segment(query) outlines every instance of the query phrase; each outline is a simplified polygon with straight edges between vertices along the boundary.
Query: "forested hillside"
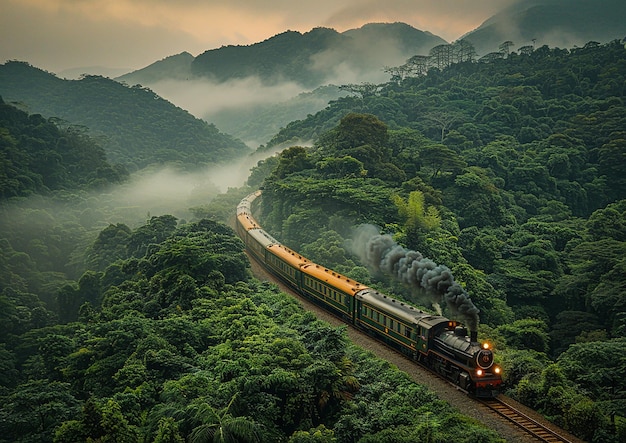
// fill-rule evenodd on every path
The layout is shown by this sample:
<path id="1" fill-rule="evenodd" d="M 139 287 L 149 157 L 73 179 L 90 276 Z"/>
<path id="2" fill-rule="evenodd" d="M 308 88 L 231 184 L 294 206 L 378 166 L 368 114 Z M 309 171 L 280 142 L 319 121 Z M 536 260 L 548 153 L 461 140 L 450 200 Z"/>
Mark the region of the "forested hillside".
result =
<path id="1" fill-rule="evenodd" d="M 35 441 L 75 442 L 80 441 L 157 442 L 210 441 L 215 432 L 233 441 L 346 442 L 381 441 L 399 433 L 406 442 L 432 437 L 463 442 L 500 442 L 493 432 L 456 413 L 454 409 L 389 365 L 348 344 L 343 330 L 328 326 L 302 310 L 292 298 L 278 292 L 276 287 L 250 279 L 242 243 L 226 225 L 207 220 L 179 225 L 173 216 L 158 216 L 133 231 L 122 223 L 103 230 L 90 249 L 90 262 L 99 264 L 84 274 L 76 284 L 69 284 L 58 291 L 59 313 L 78 315 L 73 321 L 61 325 L 27 308 L 16 303 L 16 290 L 2 292 L 0 359 L 3 375 L 0 385 L 0 442 Z"/>
<path id="2" fill-rule="evenodd" d="M 129 175 L 123 167 L 110 165 L 106 160 L 104 151 L 80 129 L 70 127 L 61 129 L 40 115 L 30 115 L 4 102 L 0 95 L 0 200 L 16 197 L 23 197 L 34 194 L 46 194 L 51 191 L 85 189 L 95 189 L 123 181 Z"/>
<path id="3" fill-rule="evenodd" d="M 209 78 L 222 83 L 236 78 L 257 77 L 264 83 L 272 84 L 292 81 L 308 87 L 315 87 L 328 83 L 342 74 L 374 72 L 406 55 L 425 53 L 432 47 L 446 42 L 441 38 L 402 23 L 384 24 L 367 24 L 361 28 L 340 33 L 331 28 L 315 28 L 303 34 L 296 31 L 287 31 L 255 44 L 246 46 L 226 46 L 206 51 L 195 58 L 191 65 L 192 74 Z"/>
<path id="4" fill-rule="evenodd" d="M 147 89 L 139 86 L 129 87 L 104 77 L 87 76 L 79 80 L 64 80 L 22 62 L 11 61 L 0 66 L 0 94 L 6 103 L 15 103 L 29 113 L 41 114 L 46 118 L 54 117 L 69 125 L 86 127 L 92 137 L 99 139 L 109 162 L 122 164 L 131 172 L 153 164 L 176 163 L 188 169 L 225 162 L 250 152 L 244 143 L 220 132 L 215 126 L 198 119 Z"/>
<path id="5" fill-rule="evenodd" d="M 351 240 L 351 227 L 363 223 L 375 223 L 399 243 L 451 268 L 481 311 L 481 331 L 497 343 L 510 394 L 586 439 L 607 438 L 613 414 L 626 416 L 625 380 L 626 330 L 626 184 L 623 174 L 626 163 L 626 49 L 618 42 L 569 50 L 543 47 L 526 54 L 513 54 L 486 62 L 454 63 L 443 69 L 431 69 L 427 75 L 401 78 L 374 88 L 355 88 L 362 93 L 338 100 L 322 112 L 291 124 L 276 137 L 273 143 L 318 139 L 313 148 L 293 147 L 259 165 L 250 178 L 251 186 L 264 185 L 262 225 L 284 242 L 310 258 L 365 283 L 380 285 L 385 290 L 418 302 L 422 301 L 381 275 L 372 277 L 345 246 Z"/>
<path id="6" fill-rule="evenodd" d="M 115 173 L 88 138 L 59 128 L 40 116 L 25 114 L 3 104 L 2 172 L 16 187 L 0 207 L 0 442 L 148 441 L 153 442 L 209 441 L 216 432 L 244 441 L 329 442 L 501 441 L 495 433 L 465 417 L 396 370 L 347 343 L 344 332 L 314 319 L 274 286 L 252 279 L 242 243 L 225 223 L 233 217 L 237 202 L 252 189 L 264 188 L 258 219 L 270 233 L 311 259 L 401 299 L 435 310 L 431 304 L 385 275 L 372 274 L 353 252 L 355 226 L 373 223 L 403 246 L 449 267 L 480 310 L 480 337 L 492 342 L 510 394 L 587 441 L 617 442 L 626 439 L 626 183 L 622 177 L 626 160 L 626 48 L 615 42 L 568 50 L 544 47 L 478 61 L 438 58 L 439 65 L 421 74 L 407 66 L 392 70 L 392 81 L 379 85 L 346 85 L 352 96 L 335 100 L 324 110 L 287 126 L 270 144 L 287 143 L 292 147 L 259 163 L 251 172 L 247 188 L 233 189 L 223 196 L 201 195 L 204 204 L 187 211 L 188 221 L 167 213 L 153 214 L 126 198 L 116 201 L 111 193 L 86 193 L 101 180 L 97 168 Z M 38 70 L 30 88 L 44 94 L 62 80 Z M 164 102 L 140 88 L 129 88 L 138 95 L 138 107 Z M 76 83 L 104 85 L 110 80 L 88 77 Z M 181 162 L 198 161 L 198 154 L 180 151 Z M 127 222 L 128 214 L 142 213 L 143 223 Z M 32 70 L 28 65 L 11 63 L 12 68 Z M 300 146 L 302 140 L 315 140 L 312 147 Z"/>
<path id="7" fill-rule="evenodd" d="M 626 190 L 626 182 L 620 172 L 623 161 L 621 148 L 626 111 L 623 105 L 624 88 L 624 46 L 617 41 L 606 45 L 591 43 L 584 47 L 571 50 L 543 47 L 524 53 L 515 52 L 478 63 L 474 60 L 454 64 L 455 53 L 439 51 L 431 56 L 441 68 L 429 69 L 428 75 L 412 76 L 409 62 L 403 69 L 389 70 L 395 75 L 390 83 L 365 87 L 353 84 L 355 93 L 351 97 L 339 99 L 326 109 L 304 120 L 292 122 L 269 143 L 268 148 L 288 141 L 313 140 L 336 125 L 347 112 L 372 113 L 393 130 L 406 129 L 437 144 L 430 167 L 434 178 L 459 166 L 446 153 L 472 155 L 483 169 L 489 167 L 495 176 L 505 180 L 504 188 L 518 194 L 532 194 L 539 199 L 552 199 L 562 202 L 576 215 L 588 215 L 594 210 L 623 197 Z M 420 158 L 406 158 L 418 164 Z M 526 205 L 517 198 L 521 208 Z"/>

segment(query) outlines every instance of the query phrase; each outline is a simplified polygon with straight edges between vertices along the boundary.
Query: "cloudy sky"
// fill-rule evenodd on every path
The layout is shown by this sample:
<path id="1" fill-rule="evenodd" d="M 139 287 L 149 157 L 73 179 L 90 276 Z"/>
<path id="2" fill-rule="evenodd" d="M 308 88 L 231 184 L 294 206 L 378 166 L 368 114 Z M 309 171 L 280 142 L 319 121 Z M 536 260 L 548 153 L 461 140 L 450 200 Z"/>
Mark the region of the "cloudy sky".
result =
<path id="1" fill-rule="evenodd" d="M 10 60 L 26 61 L 35 66 L 56 73 L 72 68 L 98 66 L 128 70 L 138 69 L 167 56 L 187 51 L 195 56 L 207 50 L 230 44 L 245 45 L 261 41 L 286 30 L 305 32 L 317 26 L 331 27 L 341 32 L 373 22 L 405 22 L 420 30 L 429 31 L 451 42 L 478 26 L 487 18 L 515 0 L 235 0 L 0 0 L 0 63 Z"/>

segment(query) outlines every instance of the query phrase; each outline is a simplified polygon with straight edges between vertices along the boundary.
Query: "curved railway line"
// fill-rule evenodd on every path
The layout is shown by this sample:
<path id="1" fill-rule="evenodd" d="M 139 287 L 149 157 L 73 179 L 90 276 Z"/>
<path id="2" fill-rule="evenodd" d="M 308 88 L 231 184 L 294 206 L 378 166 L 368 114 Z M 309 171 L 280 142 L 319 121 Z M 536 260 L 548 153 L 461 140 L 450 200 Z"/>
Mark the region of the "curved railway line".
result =
<path id="1" fill-rule="evenodd" d="M 265 264 L 260 262 L 252 251 L 246 250 L 254 274 L 258 279 L 271 281 L 279 286 L 282 291 L 291 295 L 298 299 L 305 309 L 314 312 L 317 317 L 336 326 L 347 326 L 347 335 L 355 345 L 372 352 L 378 357 L 388 361 L 410 376 L 416 382 L 422 384 L 438 394 L 440 398 L 454 406 L 463 414 L 473 418 L 499 433 L 507 441 L 524 443 L 543 442 L 583 443 L 581 440 L 562 430 L 532 410 L 503 395 L 490 398 L 479 398 L 472 396 L 449 380 L 414 360 L 398 350 L 387 346 L 382 340 L 346 321 L 338 315 L 330 312 L 297 291 L 266 269 Z"/>
<path id="2" fill-rule="evenodd" d="M 335 326 L 347 326 L 347 334 L 352 343 L 373 353 L 378 357 L 388 361 L 410 376 L 416 382 L 424 385 L 438 394 L 441 399 L 453 405 L 462 413 L 479 421 L 498 432 L 507 442 L 524 443 L 546 442 L 585 443 L 552 424 L 536 413 L 502 395 L 487 401 L 480 401 L 470 396 L 464 391 L 450 382 L 418 364 L 400 352 L 386 346 L 381 342 L 365 332 L 343 321 L 295 291 L 269 272 L 248 253 L 254 276 L 262 280 L 270 281 L 278 285 L 281 290 L 297 299 L 304 309 L 315 313 L 317 317 Z M 505 413 L 506 408 L 509 412 Z"/>

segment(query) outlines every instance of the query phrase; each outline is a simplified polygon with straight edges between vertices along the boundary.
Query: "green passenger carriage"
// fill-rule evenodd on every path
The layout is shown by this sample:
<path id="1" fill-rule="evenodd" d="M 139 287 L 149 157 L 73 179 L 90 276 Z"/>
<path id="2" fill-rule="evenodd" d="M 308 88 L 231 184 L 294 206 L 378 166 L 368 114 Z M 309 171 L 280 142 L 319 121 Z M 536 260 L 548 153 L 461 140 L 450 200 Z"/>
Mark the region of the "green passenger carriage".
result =
<path id="1" fill-rule="evenodd" d="M 363 330 L 382 339 L 388 344 L 430 368 L 474 395 L 490 397 L 497 393 L 502 381 L 499 367 L 494 364 L 493 354 L 487 345 L 480 345 L 474 332 L 468 336 L 467 331 L 456 322 L 441 316 L 430 314 L 408 304 L 394 299 L 347 277 L 313 262 L 283 245 L 262 229 L 252 215 L 252 204 L 262 193 L 258 191 L 243 199 L 237 209 L 237 231 L 243 240 L 250 255 L 275 275 L 302 294 Z"/>

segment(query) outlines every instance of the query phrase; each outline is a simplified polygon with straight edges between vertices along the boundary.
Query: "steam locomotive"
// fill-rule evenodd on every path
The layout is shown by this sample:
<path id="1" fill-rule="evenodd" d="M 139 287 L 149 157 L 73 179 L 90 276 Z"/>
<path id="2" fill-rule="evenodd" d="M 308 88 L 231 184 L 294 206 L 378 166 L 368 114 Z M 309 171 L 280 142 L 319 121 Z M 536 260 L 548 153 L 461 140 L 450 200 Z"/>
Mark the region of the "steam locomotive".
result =
<path id="1" fill-rule="evenodd" d="M 472 331 L 470 337 L 466 328 L 458 322 L 422 311 L 406 303 L 396 300 L 369 287 L 313 262 L 283 245 L 260 227 L 252 215 L 252 204 L 261 195 L 261 191 L 256 191 L 243 199 L 237 207 L 236 230 L 243 240 L 249 254 L 269 271 L 303 295 L 357 327 L 375 336 L 441 375 L 469 393 L 478 397 L 491 397 L 497 394 L 502 381 L 500 368 L 494 364 L 494 355 L 487 342 L 481 345 L 477 340 L 477 333 Z"/>

